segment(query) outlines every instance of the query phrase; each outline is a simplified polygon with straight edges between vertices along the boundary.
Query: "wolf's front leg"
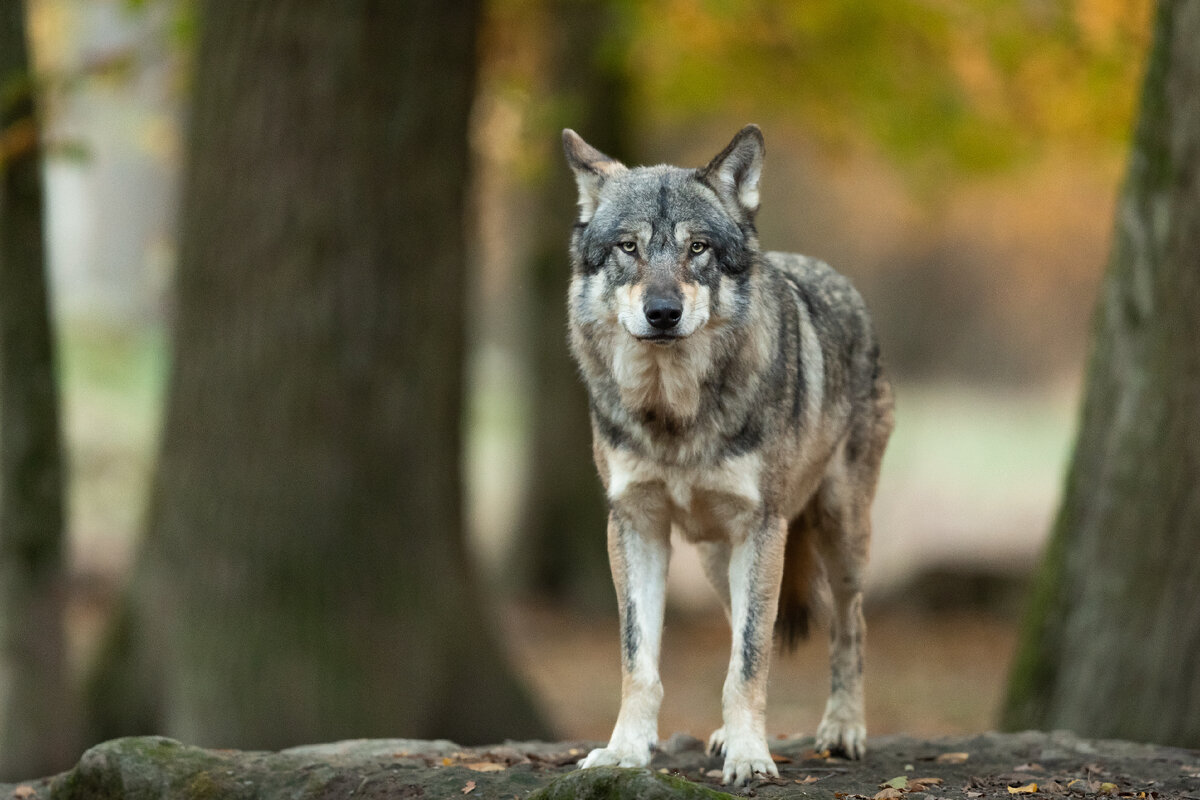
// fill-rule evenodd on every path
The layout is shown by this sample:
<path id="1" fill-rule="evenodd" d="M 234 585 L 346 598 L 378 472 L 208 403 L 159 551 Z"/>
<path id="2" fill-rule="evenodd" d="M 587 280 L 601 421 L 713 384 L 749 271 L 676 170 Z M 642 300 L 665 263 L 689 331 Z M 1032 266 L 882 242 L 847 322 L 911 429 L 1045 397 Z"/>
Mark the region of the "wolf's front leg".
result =
<path id="1" fill-rule="evenodd" d="M 733 635 L 732 653 L 723 693 L 723 726 L 710 741 L 710 751 L 725 751 L 723 782 L 743 785 L 756 773 L 779 776 L 767 745 L 765 729 L 766 692 L 774 622 L 776 617 L 787 531 L 786 522 L 781 518 L 768 517 L 762 525 L 732 546 L 729 563 L 729 581 Z"/>
<path id="2" fill-rule="evenodd" d="M 620 614 L 622 671 L 622 699 L 617 721 L 608 746 L 594 750 L 580 762 L 581 768 L 610 765 L 641 767 L 649 764 L 652 748 L 657 742 L 657 724 L 663 689 L 659 675 L 659 657 L 668 564 L 670 552 L 669 523 L 658 519 L 638 519 L 636 525 L 615 511 L 609 517 L 608 532 L 609 554 Z"/>

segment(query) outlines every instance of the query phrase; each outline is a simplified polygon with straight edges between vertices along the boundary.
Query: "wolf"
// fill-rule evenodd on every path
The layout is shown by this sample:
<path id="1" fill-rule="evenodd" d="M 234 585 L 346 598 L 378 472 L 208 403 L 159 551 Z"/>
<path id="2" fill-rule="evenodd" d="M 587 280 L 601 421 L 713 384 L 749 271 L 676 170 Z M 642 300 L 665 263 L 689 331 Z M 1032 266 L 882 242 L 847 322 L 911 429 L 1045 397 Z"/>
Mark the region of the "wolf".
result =
<path id="1" fill-rule="evenodd" d="M 865 754 L 862 587 L 871 529 L 870 508 L 893 419 L 892 389 L 882 370 L 879 345 L 863 300 L 847 279 L 814 257 L 761 250 L 755 225 L 764 152 L 762 131 L 749 124 L 705 168 L 628 167 L 596 150 L 569 128 L 563 132 L 565 154 L 578 186 L 578 217 L 570 237 L 569 341 L 589 395 L 594 458 L 609 504 L 607 544 L 620 615 L 622 698 L 611 740 L 582 759 L 579 766 L 646 766 L 657 743 L 657 719 L 663 693 L 658 666 L 672 528 L 698 548 L 707 575 L 724 605 L 732 633 L 731 655 L 722 693 L 722 725 L 708 740 L 709 753 L 724 756 L 723 782 L 743 785 L 755 775 L 778 776 L 765 735 L 766 690 L 773 631 L 789 644 L 804 636 L 818 597 L 829 596 L 831 691 L 816 736 L 816 746 L 857 759 Z"/>

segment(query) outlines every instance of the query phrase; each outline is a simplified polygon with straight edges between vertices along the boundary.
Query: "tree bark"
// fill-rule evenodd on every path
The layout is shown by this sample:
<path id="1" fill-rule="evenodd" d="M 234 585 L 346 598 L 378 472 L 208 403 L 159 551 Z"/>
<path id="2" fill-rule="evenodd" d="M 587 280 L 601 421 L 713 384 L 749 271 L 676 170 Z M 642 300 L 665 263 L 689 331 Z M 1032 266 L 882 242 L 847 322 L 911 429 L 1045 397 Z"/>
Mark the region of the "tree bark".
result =
<path id="1" fill-rule="evenodd" d="M 1014 667 L 1003 722 L 1006 727 L 1068 728 L 1086 736 L 1123 738 L 1200 748 L 1200 449 L 1200 151 L 1200 5 L 1182 0 L 1162 0 L 1159 9 L 1126 183 L 1118 206 L 1114 247 L 1099 303 L 1079 435 L 1062 502 Z"/>
<path id="2" fill-rule="evenodd" d="M 63 539 L 63 483 L 58 395 L 46 276 L 40 151 L 22 2 L 0 4 L 0 349 L 0 719 L 0 779 L 24 778 L 66 769 L 76 757 L 75 711 L 66 673 L 63 616 L 66 592 Z"/>
<path id="3" fill-rule="evenodd" d="M 605 541 L 606 507 L 592 458 L 591 435 L 587 397 L 566 344 L 567 316 L 566 292 L 570 271 L 567 249 L 570 227 L 576 216 L 576 188 L 557 145 L 562 126 L 578 129 L 607 154 L 619 159 L 628 158 L 628 113 L 629 81 L 624 66 L 616 8 L 610 0 L 588 0 L 553 6 L 547 32 L 550 37 L 546 92 L 557 110 L 546 133 L 555 143 L 540 202 L 542 209 L 528 267 L 530 302 L 527 355 L 531 366 L 531 419 L 533 423 L 529 475 L 513 562 L 523 593 L 588 610 L 615 609 Z"/>
<path id="4" fill-rule="evenodd" d="M 462 405 L 464 266 L 464 189 L 468 162 L 467 125 L 474 80 L 477 8 L 474 2 L 334 0 L 227 3 L 213 0 L 200 5 L 201 31 L 183 208 L 174 363 L 135 616 L 153 627 L 145 638 L 162 661 L 162 731 L 192 743 L 265 749 L 352 736 L 450 737 L 465 742 L 543 735 L 547 732 L 506 664 L 483 609 L 466 551 L 460 509 L 460 413 Z"/>

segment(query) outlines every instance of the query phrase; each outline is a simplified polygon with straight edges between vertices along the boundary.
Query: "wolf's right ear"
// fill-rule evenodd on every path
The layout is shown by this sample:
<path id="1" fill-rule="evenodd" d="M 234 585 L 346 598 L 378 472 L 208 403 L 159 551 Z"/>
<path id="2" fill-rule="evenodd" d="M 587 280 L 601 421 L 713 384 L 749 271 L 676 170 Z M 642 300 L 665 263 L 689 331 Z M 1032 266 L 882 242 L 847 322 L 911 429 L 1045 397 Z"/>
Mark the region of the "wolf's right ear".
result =
<path id="1" fill-rule="evenodd" d="M 600 191 L 607 178 L 625 171 L 626 167 L 618 161 L 609 157 L 587 143 L 571 129 L 563 129 L 563 144 L 567 161 L 573 171 L 579 192 L 579 222 L 587 223 L 596 211 Z"/>

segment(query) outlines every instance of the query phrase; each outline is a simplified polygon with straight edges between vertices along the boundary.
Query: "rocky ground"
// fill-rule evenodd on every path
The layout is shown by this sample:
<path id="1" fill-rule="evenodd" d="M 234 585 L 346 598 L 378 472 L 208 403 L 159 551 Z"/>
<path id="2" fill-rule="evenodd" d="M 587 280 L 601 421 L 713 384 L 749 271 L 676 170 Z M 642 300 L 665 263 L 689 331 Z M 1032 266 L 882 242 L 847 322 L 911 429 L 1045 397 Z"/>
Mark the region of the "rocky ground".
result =
<path id="1" fill-rule="evenodd" d="M 155 737 L 116 740 L 88 750 L 74 769 L 56 777 L 0 786 L 0 800 L 148 798 L 331 800 L 345 798 L 673 798 L 742 796 L 768 798 L 934 798 L 1093 797 L 1177 798 L 1200 800 L 1200 751 L 1109 741 L 1088 741 L 1067 733 L 1026 732 L 937 739 L 885 736 L 871 739 L 869 755 L 861 762 L 846 762 L 811 751 L 811 739 L 778 740 L 771 744 L 781 775 L 734 791 L 720 785 L 720 761 L 706 756 L 701 741 L 679 734 L 664 742 L 649 770 L 605 768 L 578 772 L 573 764 L 593 743 L 510 742 L 499 746 L 464 748 L 448 741 L 364 740 L 296 748 L 276 753 L 206 750 Z"/>

